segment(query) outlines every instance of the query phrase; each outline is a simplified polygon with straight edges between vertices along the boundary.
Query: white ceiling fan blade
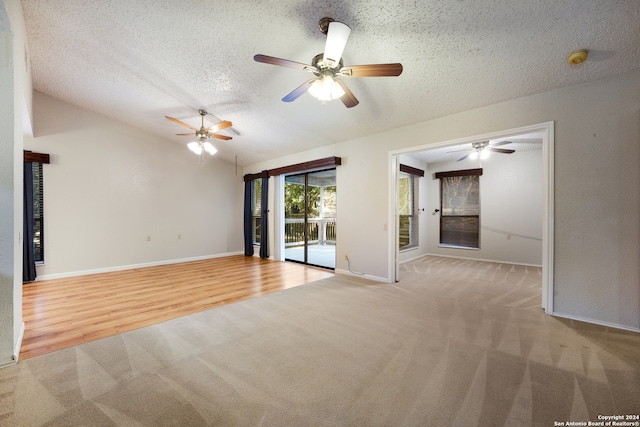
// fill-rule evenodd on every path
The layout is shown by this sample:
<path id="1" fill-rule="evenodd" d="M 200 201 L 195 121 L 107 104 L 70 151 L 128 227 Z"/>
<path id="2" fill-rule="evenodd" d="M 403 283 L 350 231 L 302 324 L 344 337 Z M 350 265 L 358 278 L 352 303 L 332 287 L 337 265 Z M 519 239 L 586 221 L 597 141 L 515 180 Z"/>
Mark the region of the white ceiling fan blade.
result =
<path id="1" fill-rule="evenodd" d="M 350 34 L 351 29 L 346 24 L 334 21 L 329 24 L 323 59 L 324 63 L 327 65 L 331 65 L 331 61 L 337 65 L 340 60 Z"/>

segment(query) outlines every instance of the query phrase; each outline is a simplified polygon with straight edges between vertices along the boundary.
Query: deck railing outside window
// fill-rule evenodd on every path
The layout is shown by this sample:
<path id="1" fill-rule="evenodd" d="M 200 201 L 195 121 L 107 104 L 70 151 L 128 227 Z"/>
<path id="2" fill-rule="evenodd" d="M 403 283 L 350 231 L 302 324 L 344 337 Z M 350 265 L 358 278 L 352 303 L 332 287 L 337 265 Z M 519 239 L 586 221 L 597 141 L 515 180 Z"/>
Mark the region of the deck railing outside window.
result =
<path id="1" fill-rule="evenodd" d="M 254 214 L 252 221 L 253 238 L 253 242 L 256 244 L 260 244 L 261 240 L 260 238 L 261 232 L 260 228 L 261 224 L 261 217 L 259 216 L 255 216 Z"/>
<path id="2" fill-rule="evenodd" d="M 336 233 L 336 222 L 335 218 L 316 219 L 309 218 L 307 224 L 308 244 L 326 244 L 335 245 Z M 290 247 L 304 244 L 304 229 L 305 225 L 303 219 L 285 219 L 285 246 Z"/>

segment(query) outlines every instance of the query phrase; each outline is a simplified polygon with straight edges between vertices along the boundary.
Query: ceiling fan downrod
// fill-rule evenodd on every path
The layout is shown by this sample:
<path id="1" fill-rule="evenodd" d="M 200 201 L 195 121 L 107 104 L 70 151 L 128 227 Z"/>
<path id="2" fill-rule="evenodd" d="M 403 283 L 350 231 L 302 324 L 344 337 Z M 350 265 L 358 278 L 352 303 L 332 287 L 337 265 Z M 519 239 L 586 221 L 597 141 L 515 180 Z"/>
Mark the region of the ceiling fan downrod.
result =
<path id="1" fill-rule="evenodd" d="M 321 18 L 318 24 L 318 26 L 321 32 L 325 35 L 327 35 L 330 23 L 336 21 L 332 18 L 328 17 L 324 17 L 322 18 Z"/>

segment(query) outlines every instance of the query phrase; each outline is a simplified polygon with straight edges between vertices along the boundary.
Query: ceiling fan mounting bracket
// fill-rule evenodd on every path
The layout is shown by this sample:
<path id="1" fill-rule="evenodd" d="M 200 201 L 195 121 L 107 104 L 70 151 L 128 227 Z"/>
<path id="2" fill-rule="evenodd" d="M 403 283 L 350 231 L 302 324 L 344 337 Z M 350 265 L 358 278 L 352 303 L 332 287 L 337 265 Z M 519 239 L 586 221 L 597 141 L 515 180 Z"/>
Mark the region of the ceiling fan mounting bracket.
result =
<path id="1" fill-rule="evenodd" d="M 482 142 L 476 142 L 472 143 L 472 146 L 474 150 L 481 150 L 488 146 L 489 145 L 489 141 L 484 141 Z"/>
<path id="2" fill-rule="evenodd" d="M 319 75 L 323 74 L 323 71 L 330 69 L 334 72 L 338 72 L 343 66 L 343 62 L 342 58 L 337 64 L 335 61 L 328 60 L 329 64 L 325 65 L 323 61 L 324 54 L 322 53 L 316 55 L 312 60 L 312 65 L 319 71 L 318 73 L 314 72 L 314 74 Z"/>
<path id="3" fill-rule="evenodd" d="M 199 109 L 198 111 L 201 116 L 203 117 L 209 113 L 203 109 Z"/>
<path id="4" fill-rule="evenodd" d="M 327 35 L 329 26 L 330 23 L 336 21 L 332 18 L 328 17 L 324 17 L 322 18 L 321 18 L 318 24 L 320 31 L 325 35 Z"/>

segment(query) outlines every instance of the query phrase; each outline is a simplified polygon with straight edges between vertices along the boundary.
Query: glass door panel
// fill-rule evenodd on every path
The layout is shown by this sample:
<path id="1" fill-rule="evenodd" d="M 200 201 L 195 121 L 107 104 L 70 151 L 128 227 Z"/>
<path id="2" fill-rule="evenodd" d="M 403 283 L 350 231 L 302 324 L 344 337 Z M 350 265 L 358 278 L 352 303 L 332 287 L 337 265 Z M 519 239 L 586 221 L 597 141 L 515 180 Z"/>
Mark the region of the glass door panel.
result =
<path id="1" fill-rule="evenodd" d="M 306 202 L 305 187 L 306 189 L 306 178 L 305 174 L 286 176 L 285 181 L 284 195 L 285 229 L 284 237 L 285 241 L 285 259 L 291 261 L 306 262 L 305 210 Z"/>
<path id="2" fill-rule="evenodd" d="M 335 268 L 336 216 L 336 178 L 335 169 L 294 175 L 285 177 L 285 259 L 326 268 Z"/>

